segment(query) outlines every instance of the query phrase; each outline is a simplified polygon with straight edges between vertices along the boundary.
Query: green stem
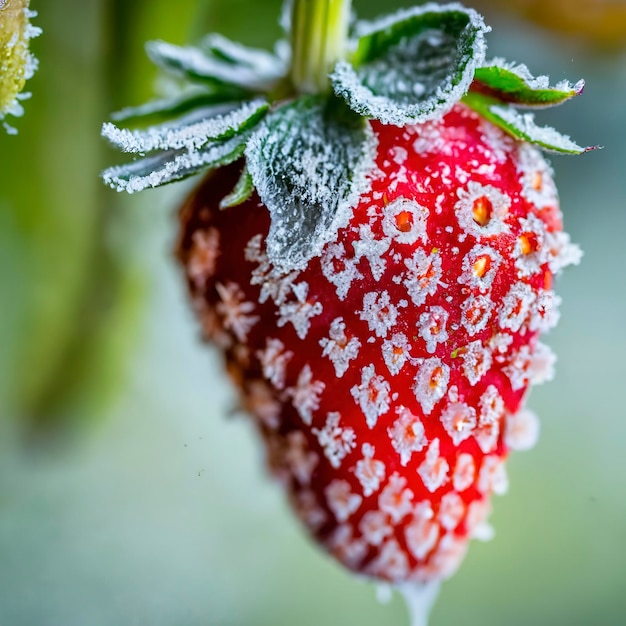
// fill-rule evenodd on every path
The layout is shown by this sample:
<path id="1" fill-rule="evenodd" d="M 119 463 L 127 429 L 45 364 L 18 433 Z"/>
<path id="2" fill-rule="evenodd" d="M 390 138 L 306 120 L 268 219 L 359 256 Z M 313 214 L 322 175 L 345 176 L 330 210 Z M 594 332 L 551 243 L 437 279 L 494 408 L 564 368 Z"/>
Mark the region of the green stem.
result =
<path id="1" fill-rule="evenodd" d="M 351 5 L 351 0 L 292 0 L 291 25 L 292 61 L 291 76 L 292 82 L 297 91 L 303 93 L 316 93 L 325 92 L 330 89 L 329 74 L 340 59 L 344 58 L 347 39 Z"/>

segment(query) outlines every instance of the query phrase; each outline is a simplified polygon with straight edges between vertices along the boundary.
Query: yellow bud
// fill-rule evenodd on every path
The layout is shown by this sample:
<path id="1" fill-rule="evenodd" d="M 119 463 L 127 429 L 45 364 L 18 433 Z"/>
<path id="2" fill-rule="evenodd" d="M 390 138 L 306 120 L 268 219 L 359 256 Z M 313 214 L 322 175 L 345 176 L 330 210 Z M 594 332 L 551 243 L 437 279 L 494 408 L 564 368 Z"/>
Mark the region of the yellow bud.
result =
<path id="1" fill-rule="evenodd" d="M 37 61 L 29 50 L 29 40 L 40 33 L 40 29 L 32 26 L 29 20 L 37 14 L 28 9 L 29 0 L 0 0 L 0 122 L 8 114 L 19 116 L 23 113 L 19 100 L 26 81 L 32 76 L 37 66 Z M 10 127 L 5 124 L 5 128 L 10 131 Z"/>

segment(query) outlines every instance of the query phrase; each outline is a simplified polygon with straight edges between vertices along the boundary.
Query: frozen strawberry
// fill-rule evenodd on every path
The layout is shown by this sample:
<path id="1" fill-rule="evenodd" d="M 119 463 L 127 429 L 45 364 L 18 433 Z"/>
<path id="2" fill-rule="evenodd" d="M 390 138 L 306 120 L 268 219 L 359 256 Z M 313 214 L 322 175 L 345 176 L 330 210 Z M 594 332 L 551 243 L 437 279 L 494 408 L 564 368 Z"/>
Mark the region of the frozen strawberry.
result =
<path id="1" fill-rule="evenodd" d="M 205 89 L 120 113 L 116 119 L 162 120 L 146 130 L 128 130 L 107 123 L 102 134 L 129 153 L 154 153 L 104 173 L 104 180 L 117 189 L 132 192 L 211 170 L 180 211 L 182 229 L 177 250 L 205 336 L 223 352 L 228 373 L 240 391 L 241 405 L 255 417 L 271 469 L 286 488 L 296 512 L 314 538 L 348 568 L 374 579 L 397 583 L 430 583 L 449 577 L 463 560 L 470 537 L 489 537 L 490 497 L 508 489 L 504 463 L 509 450 L 530 448 L 538 434 L 538 419 L 523 406 L 529 388 L 552 378 L 555 358 L 538 337 L 557 323 L 559 299 L 553 292 L 553 279 L 566 265 L 580 261 L 580 252 L 564 232 L 552 171 L 537 148 L 576 155 L 586 150 L 553 129 L 536 126 L 532 113 L 520 114 L 515 107 L 551 107 L 581 93 L 584 83 L 550 85 L 546 77 L 534 78 L 525 66 L 485 60 L 485 24 L 477 13 L 457 5 L 427 5 L 353 27 L 357 37 L 345 45 L 350 2 L 334 0 L 296 0 L 289 5 L 291 52 L 278 47 L 277 55 L 246 49 L 213 35 L 198 49 L 152 43 L 148 52 L 161 67 L 205 84 Z"/>
<path id="2" fill-rule="evenodd" d="M 444 579 L 453 573 L 465 554 L 468 538 L 484 533 L 491 494 L 507 490 L 504 461 L 510 448 L 527 447 L 537 428 L 535 418 L 521 407 L 529 386 L 552 378 L 554 357 L 538 336 L 557 322 L 559 297 L 552 290 L 553 275 L 580 256 L 561 229 L 561 217 L 550 168 L 535 147 L 519 143 L 461 104 L 438 121 L 401 128 L 372 123 L 379 146 L 370 190 L 359 199 L 347 225 L 301 270 L 281 273 L 269 260 L 265 248 L 270 216 L 256 194 L 239 206 L 220 211 L 219 203 L 237 181 L 242 162 L 207 178 L 184 205 L 181 215 L 183 227 L 178 254 L 185 267 L 192 298 L 206 335 L 224 350 L 231 375 L 241 390 L 244 407 L 257 418 L 274 472 L 286 485 L 297 513 L 312 534 L 345 565 L 363 574 L 391 581 Z"/>

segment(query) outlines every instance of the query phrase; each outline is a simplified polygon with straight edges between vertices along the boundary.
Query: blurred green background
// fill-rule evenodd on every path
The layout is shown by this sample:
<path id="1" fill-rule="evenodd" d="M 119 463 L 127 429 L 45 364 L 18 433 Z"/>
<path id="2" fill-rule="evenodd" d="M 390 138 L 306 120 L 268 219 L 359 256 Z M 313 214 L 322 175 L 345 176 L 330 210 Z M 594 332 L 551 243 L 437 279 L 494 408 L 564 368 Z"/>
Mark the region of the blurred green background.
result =
<path id="1" fill-rule="evenodd" d="M 175 209 L 192 182 L 127 198 L 102 187 L 97 172 L 119 158 L 99 139 L 99 127 L 111 110 L 149 99 L 157 75 L 143 56 L 143 40 L 157 37 L 182 44 L 214 29 L 253 45 L 270 46 L 278 34 L 279 0 L 62 0 L 34 2 L 44 34 L 33 43 L 41 68 L 27 88 L 33 92 L 15 138 L 0 133 L 0 626 L 281 626 L 360 626 L 407 625 L 405 610 L 398 597 L 388 607 L 377 603 L 374 586 L 355 580 L 308 543 L 277 490 L 264 476 L 261 452 L 245 419 L 230 414 L 235 398 L 222 372 L 218 355 L 201 344 L 171 252 L 176 234 Z M 587 145 L 602 144 L 606 149 L 580 157 L 553 158 L 568 230 L 586 252 L 582 266 L 568 271 L 557 287 L 564 300 L 561 324 L 547 340 L 560 356 L 556 381 L 533 392 L 530 404 L 542 417 L 542 437 L 536 450 L 510 458 L 510 495 L 494 502 L 496 537 L 490 544 L 474 544 L 460 573 L 444 586 L 432 619 L 432 626 L 573 626 L 626 624 L 626 412 L 624 398 L 626 335 L 626 56 L 618 47 L 607 49 L 500 14 L 492 1 L 485 7 L 491 54 L 527 62 L 536 73 L 549 73 L 554 80 L 587 78 L 585 97 L 539 116 Z M 361 17 L 369 17 L 412 2 L 354 0 Z"/>

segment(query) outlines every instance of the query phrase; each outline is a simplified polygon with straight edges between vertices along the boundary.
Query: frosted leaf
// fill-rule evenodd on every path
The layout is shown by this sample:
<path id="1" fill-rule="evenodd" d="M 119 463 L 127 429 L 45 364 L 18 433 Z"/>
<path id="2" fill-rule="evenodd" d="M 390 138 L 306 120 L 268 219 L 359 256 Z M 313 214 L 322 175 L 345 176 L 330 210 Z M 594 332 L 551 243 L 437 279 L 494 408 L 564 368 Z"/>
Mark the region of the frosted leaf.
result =
<path id="1" fill-rule="evenodd" d="M 125 165 L 108 168 L 101 175 L 105 183 L 118 191 L 124 191 L 132 193 L 183 179 L 205 169 L 213 169 L 233 162 L 243 155 L 245 148 L 245 136 L 236 136 L 231 139 L 221 143 L 212 143 L 198 151 L 191 153 L 185 150 L 170 150 L 151 157 L 140 159 Z"/>
<path id="2" fill-rule="evenodd" d="M 487 66 L 477 68 L 475 74 L 475 80 L 488 88 L 490 94 L 503 102 L 514 104 L 520 106 L 546 107 L 560 104 L 573 97 L 581 94 L 584 88 L 584 81 L 580 80 L 574 85 L 566 81 L 559 82 L 556 86 L 552 87 L 547 76 L 534 77 L 524 64 L 507 63 L 503 58 L 497 58 L 490 61 Z"/>
<path id="3" fill-rule="evenodd" d="M 223 108 L 212 109 L 216 114 L 188 124 L 167 124 L 160 126 L 151 127 L 145 130 L 134 130 L 122 129 L 111 123 L 104 123 L 101 135 L 124 152 L 137 153 L 144 153 L 161 150 L 186 149 L 190 151 L 197 150 L 211 141 L 218 141 L 230 138 L 255 126 L 269 110 L 269 104 L 263 99 L 256 99 L 226 113 L 222 114 Z"/>
<path id="4" fill-rule="evenodd" d="M 227 92 L 211 92 L 196 89 L 175 97 L 159 99 L 137 106 L 124 108 L 111 114 L 111 119 L 116 122 L 140 122 L 144 124 L 165 122 L 182 116 L 191 112 L 204 111 L 208 108 L 221 104 L 230 103 L 232 108 L 236 106 L 233 99 L 233 95 Z M 241 99 L 246 99 L 250 96 L 243 93 Z"/>
<path id="5" fill-rule="evenodd" d="M 146 44 L 146 51 L 150 59 L 158 66 L 165 70 L 193 81 L 207 85 L 218 91 L 227 91 L 233 94 L 266 92 L 272 89 L 283 73 L 277 69 L 270 71 L 262 71 L 258 67 L 240 63 L 225 62 L 222 58 L 218 58 L 209 52 L 193 47 L 181 47 L 161 41 L 153 41 Z"/>
<path id="6" fill-rule="evenodd" d="M 218 33 L 211 33 L 201 43 L 201 49 L 213 57 L 233 66 L 250 68 L 258 75 L 268 80 L 279 79 L 287 73 L 287 66 L 281 58 L 265 50 L 247 47 L 232 41 Z"/>
<path id="7" fill-rule="evenodd" d="M 430 3 L 402 11 L 372 23 L 363 23 L 358 26 L 359 42 L 350 63 L 340 60 L 330 78 L 336 94 L 344 98 L 352 109 L 362 115 L 378 119 L 382 122 L 399 126 L 426 121 L 441 116 L 467 92 L 473 79 L 475 68 L 483 63 L 485 54 L 484 34 L 489 30 L 479 14 L 458 4 L 439 5 Z"/>
<path id="8" fill-rule="evenodd" d="M 576 143 L 569 137 L 548 126 L 541 127 L 536 124 L 532 113 L 522 114 L 512 107 L 507 105 L 502 105 L 498 100 L 479 93 L 468 93 L 463 99 L 464 102 L 490 122 L 501 128 L 517 140 L 529 142 L 547 151 L 566 154 L 581 154 L 596 148 L 592 147 L 582 147 Z"/>
<path id="9" fill-rule="evenodd" d="M 254 192 L 254 185 L 251 177 L 247 169 L 245 166 L 233 190 L 221 200 L 219 206 L 222 210 L 240 205 L 251 197 Z"/>
<path id="10" fill-rule="evenodd" d="M 337 230 L 349 221 L 351 210 L 369 187 L 368 172 L 373 170 L 376 142 L 369 124 L 348 110 L 335 110 L 330 115 L 327 107 L 331 104 L 321 97 L 313 96 L 301 98 L 269 113 L 251 139 L 246 150 L 247 164 L 259 196 L 269 210 L 271 221 L 267 242 L 267 253 L 270 261 L 282 271 L 304 268 L 311 258 L 320 255 L 325 244 L 335 239 Z"/>

